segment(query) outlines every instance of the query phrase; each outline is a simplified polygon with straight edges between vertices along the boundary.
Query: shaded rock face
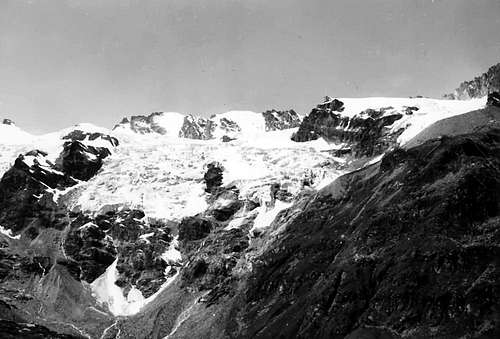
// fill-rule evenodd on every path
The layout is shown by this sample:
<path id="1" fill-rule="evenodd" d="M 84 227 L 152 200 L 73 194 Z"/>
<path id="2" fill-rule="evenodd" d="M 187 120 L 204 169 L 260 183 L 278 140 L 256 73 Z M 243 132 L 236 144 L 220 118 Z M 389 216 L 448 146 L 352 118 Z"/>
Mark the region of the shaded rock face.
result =
<path id="1" fill-rule="evenodd" d="M 168 264 L 162 255 L 167 249 L 172 239 L 170 229 L 162 223 L 145 223 L 143 211 L 126 209 L 118 212 L 112 211 L 98 215 L 94 218 L 79 213 L 74 218 L 64 244 L 65 252 L 68 257 L 66 262 L 61 263 L 69 268 L 70 272 L 75 279 L 91 283 L 105 272 L 105 271 L 118 257 L 117 268 L 119 275 L 116 284 L 124 289 L 125 296 L 133 285 L 142 292 L 144 297 L 154 294 L 165 280 L 164 271 Z"/>
<path id="2" fill-rule="evenodd" d="M 216 126 L 215 122 L 209 119 L 201 118 L 190 115 L 184 118 L 183 124 L 179 133 L 179 137 L 194 139 L 205 140 L 213 139 L 213 132 Z"/>
<path id="3" fill-rule="evenodd" d="M 28 228 L 32 230 L 28 234 L 33 238 L 37 236 L 39 228 L 50 228 L 63 229 L 68 222 L 65 210 L 58 207 L 52 198 L 53 194 L 47 192 L 47 188 L 64 188 L 76 184 L 75 180 L 56 169 L 55 165 L 45 160 L 45 153 L 35 150 L 19 156 L 15 161 L 13 167 L 6 172 L 0 181 L 0 225 L 17 233 Z"/>
<path id="4" fill-rule="evenodd" d="M 269 110 L 262 113 L 265 120 L 265 127 L 266 131 L 271 131 L 288 129 L 292 128 L 299 127 L 301 121 L 299 115 L 293 110 L 282 111 L 278 111 L 274 110 Z"/>
<path id="5" fill-rule="evenodd" d="M 202 240 L 187 242 L 189 241 L 183 241 L 183 249 L 189 263 L 182 272 L 182 285 L 186 287 L 193 288 L 200 291 L 210 291 L 203 301 L 208 305 L 217 302 L 218 298 L 232 296 L 235 294 L 238 281 L 237 262 L 245 252 L 245 250 L 248 246 L 248 237 L 247 230 L 243 229 L 233 229 L 228 231 L 218 230 L 208 235 Z M 200 247 L 200 241 L 204 244 Z"/>
<path id="6" fill-rule="evenodd" d="M 189 217 L 183 219 L 179 225 L 179 241 L 190 241 L 202 239 L 206 237 L 211 231 L 213 227 L 212 222 L 205 218 L 197 216 Z"/>
<path id="7" fill-rule="evenodd" d="M 292 136 L 292 140 L 298 142 L 303 142 L 317 139 L 322 137 L 328 141 L 338 143 L 347 143 L 350 145 L 349 152 L 356 156 L 370 156 L 382 153 L 397 144 L 396 140 L 402 131 L 390 133 L 388 127 L 404 116 L 400 113 L 392 112 L 392 107 L 376 109 L 368 109 L 353 117 L 344 116 L 340 113 L 335 113 L 335 111 L 343 111 L 343 103 L 335 99 L 323 104 L 312 110 L 310 114 L 304 118 L 297 132 Z"/>
<path id="8" fill-rule="evenodd" d="M 312 198 L 300 213 L 287 223 L 286 230 L 255 262 L 244 293 L 245 301 L 234 308 L 240 327 L 227 326 L 235 338 L 424 338 L 456 338 L 464 336 L 487 338 L 500 337 L 500 245 L 500 129 L 486 132 L 433 140 L 408 150 L 397 150 L 386 155 L 380 165 L 373 165 L 342 177 Z"/>
<path id="9" fill-rule="evenodd" d="M 64 148 L 58 160 L 64 172 L 77 179 L 86 181 L 95 175 L 102 166 L 104 157 L 105 158 L 111 154 L 108 148 L 88 146 L 78 141 L 73 141 L 64 143 Z"/>
<path id="10" fill-rule="evenodd" d="M 493 106 L 500 107 L 500 92 L 491 92 L 493 93 L 489 93 L 487 99 L 487 106 Z"/>
<path id="11" fill-rule="evenodd" d="M 450 94 L 445 94 L 444 97 L 448 99 L 452 99 L 465 100 L 473 98 L 478 98 L 486 96 L 491 92 L 500 92 L 500 63 L 489 68 L 488 71 L 470 81 L 466 81 L 460 84 L 458 88 L 454 92 Z"/>
<path id="12" fill-rule="evenodd" d="M 207 210 L 207 213 L 212 216 L 218 221 L 226 221 L 230 219 L 243 205 L 243 201 L 239 200 L 239 190 L 234 186 L 232 187 L 219 187 L 216 191 L 212 191 L 213 195 L 208 199 L 209 207 Z"/>
<path id="13" fill-rule="evenodd" d="M 223 173 L 224 169 L 222 165 L 217 162 L 213 162 L 208 164 L 207 165 L 207 170 L 203 178 L 206 186 L 205 191 L 209 193 L 215 192 L 216 189 L 222 185 L 223 179 Z"/>
<path id="14" fill-rule="evenodd" d="M 89 216 L 80 215 L 72 222 L 70 230 L 64 244 L 65 253 L 69 258 L 62 264 L 70 268 L 70 272 L 76 280 L 82 280 L 91 283 L 105 272 L 106 268 L 114 262 L 117 253 L 111 237 L 106 237 L 106 232 L 97 225 L 93 223 Z"/>
<path id="15" fill-rule="evenodd" d="M 340 112 L 344 111 L 345 107 L 343 102 L 337 99 L 334 99 L 328 96 L 326 96 L 323 103 L 318 104 L 316 108 L 323 110 L 328 110 L 336 112 Z"/>
<path id="16" fill-rule="evenodd" d="M 91 141 L 98 140 L 96 139 L 101 139 L 106 141 L 110 143 L 111 146 L 115 147 L 119 145 L 119 143 L 118 139 L 109 135 L 97 132 L 92 133 L 88 132 L 85 132 L 81 130 L 74 130 L 62 138 L 64 140 L 79 141 L 83 141 L 87 139 Z"/>
<path id="17" fill-rule="evenodd" d="M 4 120 L 3 118 L 2 124 L 9 125 L 15 125 L 14 121 L 10 120 L 12 119 L 5 118 Z"/>

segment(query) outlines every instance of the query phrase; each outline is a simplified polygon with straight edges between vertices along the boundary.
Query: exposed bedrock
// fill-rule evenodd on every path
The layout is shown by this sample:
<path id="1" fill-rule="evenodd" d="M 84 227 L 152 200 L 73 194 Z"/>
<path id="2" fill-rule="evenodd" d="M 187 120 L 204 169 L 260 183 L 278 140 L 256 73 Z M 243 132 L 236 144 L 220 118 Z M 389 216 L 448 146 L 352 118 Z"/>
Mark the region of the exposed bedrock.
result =
<path id="1" fill-rule="evenodd" d="M 321 137 L 330 142 L 334 142 L 339 144 L 344 143 L 348 144 L 349 152 L 356 156 L 370 156 L 382 153 L 397 144 L 396 140 L 402 131 L 391 132 L 389 128 L 394 122 L 402 118 L 403 114 L 397 112 L 393 112 L 391 107 L 376 109 L 368 109 L 352 117 L 342 115 L 343 105 L 341 101 L 334 99 L 319 105 L 311 111 L 311 113 L 304 118 L 297 132 L 292 136 L 292 140 L 298 142 L 303 142 L 317 139 Z M 405 114 L 412 114 L 413 110 L 408 108 Z"/>
<path id="2" fill-rule="evenodd" d="M 111 154 L 108 148 L 102 147 L 95 147 L 86 145 L 79 141 L 73 141 L 64 143 L 64 148 L 57 162 L 59 163 L 64 172 L 77 179 L 86 181 L 93 177 L 99 170 L 102 167 L 103 159 Z"/>

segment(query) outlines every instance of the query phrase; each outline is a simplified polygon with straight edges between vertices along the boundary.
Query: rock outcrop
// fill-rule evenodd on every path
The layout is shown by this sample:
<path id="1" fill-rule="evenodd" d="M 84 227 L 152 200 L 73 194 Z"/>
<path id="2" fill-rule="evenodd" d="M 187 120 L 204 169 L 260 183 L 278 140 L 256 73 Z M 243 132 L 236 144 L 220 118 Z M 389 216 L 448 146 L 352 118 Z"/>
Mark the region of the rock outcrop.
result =
<path id="1" fill-rule="evenodd" d="M 292 136 L 292 140 L 298 142 L 303 142 L 317 139 L 321 137 L 328 141 L 340 144 L 345 143 L 349 153 L 359 157 L 362 156 L 371 156 L 379 154 L 396 145 L 396 140 L 402 131 L 390 132 L 389 128 L 393 123 L 403 117 L 402 113 L 394 111 L 393 107 L 388 107 L 377 109 L 367 109 L 352 117 L 345 116 L 341 113 L 344 109 L 344 104 L 340 101 L 336 99 L 332 99 L 328 97 L 328 101 L 324 102 L 313 109 L 309 115 L 304 118 L 297 132 Z M 409 113 L 415 110 L 407 108 Z"/>
<path id="2" fill-rule="evenodd" d="M 262 113 L 265 120 L 265 127 L 266 131 L 270 131 L 281 130 L 299 127 L 301 122 L 299 115 L 293 110 L 282 111 L 278 111 L 273 109 L 274 110 L 268 110 Z"/>
<path id="3" fill-rule="evenodd" d="M 114 129 L 120 126 L 127 126 L 134 132 L 140 134 L 156 133 L 161 134 L 165 134 L 166 132 L 164 128 L 160 125 L 156 123 L 156 119 L 154 118 L 161 116 L 163 112 L 154 112 L 148 115 L 136 115 L 129 117 L 123 118 L 121 122 L 114 127 Z"/>
<path id="4" fill-rule="evenodd" d="M 467 100 L 467 99 L 484 97 L 485 96 L 492 92 L 500 92 L 500 63 L 489 68 L 488 71 L 470 81 L 466 81 L 460 84 L 459 86 L 453 93 L 444 95 L 445 98 L 450 99 Z"/>
<path id="5" fill-rule="evenodd" d="M 86 145 L 79 141 L 69 141 L 64 144 L 64 148 L 57 161 L 64 172 L 77 179 L 86 181 L 95 175 L 102 166 L 103 162 L 103 159 L 110 155 L 111 153 L 108 148 L 102 147 L 95 147 Z"/>
<path id="6" fill-rule="evenodd" d="M 75 180 L 58 170 L 55 165 L 46 159 L 46 153 L 35 150 L 19 156 L 15 161 L 13 166 L 3 176 L 0 181 L 0 225 L 17 233 L 29 228 L 28 235 L 32 238 L 37 236 L 40 228 L 53 228 L 60 229 L 64 228 L 67 221 L 65 212 L 59 208 L 53 198 L 53 193 L 48 192 L 47 189 L 65 188 L 76 184 Z"/>
<path id="7" fill-rule="evenodd" d="M 110 146 L 115 147 L 119 145 L 119 142 L 117 138 L 104 133 L 96 132 L 87 132 L 77 129 L 76 129 L 61 138 L 64 140 L 79 141 L 86 141 L 84 140 L 94 141 L 100 139 L 109 142 Z"/>
<path id="8" fill-rule="evenodd" d="M 205 184 L 205 192 L 210 193 L 215 192 L 217 188 L 221 186 L 223 181 L 223 174 L 224 168 L 220 163 L 216 162 L 212 162 L 206 165 L 207 170 L 203 177 Z"/>
<path id="9" fill-rule="evenodd" d="M 2 124 L 7 125 L 11 125 L 15 126 L 15 125 L 14 121 L 10 120 L 12 119 L 4 118 L 2 122 Z"/>
<path id="10" fill-rule="evenodd" d="M 117 286 L 123 288 L 125 296 L 134 285 L 142 293 L 144 297 L 148 297 L 155 293 L 166 279 L 164 272 L 168 265 L 167 258 L 161 257 L 168 248 L 172 240 L 170 229 L 164 223 L 147 223 L 144 219 L 144 213 L 139 210 L 124 209 L 118 212 L 112 211 L 92 217 L 79 213 L 74 217 L 64 244 L 65 252 L 70 263 L 64 263 L 74 268 L 70 272 L 75 279 L 91 283 L 101 276 L 110 265 L 118 258 L 117 269 L 119 275 L 116 282 Z"/>
<path id="11" fill-rule="evenodd" d="M 192 116 L 194 115 L 189 115 L 184 118 L 184 121 L 180 131 L 179 132 L 179 137 L 193 139 L 206 140 L 213 139 L 213 133 L 215 128 L 215 124 L 213 120 Z"/>
<path id="12" fill-rule="evenodd" d="M 488 94 L 487 101 L 487 106 L 495 106 L 500 108 L 500 92 L 492 92 Z"/>

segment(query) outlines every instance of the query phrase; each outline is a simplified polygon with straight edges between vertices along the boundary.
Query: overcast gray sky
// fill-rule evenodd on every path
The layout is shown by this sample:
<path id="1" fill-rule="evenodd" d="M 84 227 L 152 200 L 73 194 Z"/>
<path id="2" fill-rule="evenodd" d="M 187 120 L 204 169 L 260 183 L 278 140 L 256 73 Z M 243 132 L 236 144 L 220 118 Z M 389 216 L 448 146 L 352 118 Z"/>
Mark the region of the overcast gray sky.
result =
<path id="1" fill-rule="evenodd" d="M 165 0 L 159 1 L 95 0 L 40 1 L 0 0 L 0 117 L 10 117 L 27 130 L 36 133 L 52 131 L 81 121 L 111 127 L 124 116 L 155 111 L 173 111 L 205 115 L 236 109 L 256 110 L 293 108 L 302 113 L 308 113 L 311 107 L 325 95 L 345 97 L 426 95 L 436 97 L 455 88 L 459 83 L 483 72 L 490 66 L 500 61 L 500 1 L 496 0 L 336 0 L 254 0 L 240 1 L 218 0 Z"/>

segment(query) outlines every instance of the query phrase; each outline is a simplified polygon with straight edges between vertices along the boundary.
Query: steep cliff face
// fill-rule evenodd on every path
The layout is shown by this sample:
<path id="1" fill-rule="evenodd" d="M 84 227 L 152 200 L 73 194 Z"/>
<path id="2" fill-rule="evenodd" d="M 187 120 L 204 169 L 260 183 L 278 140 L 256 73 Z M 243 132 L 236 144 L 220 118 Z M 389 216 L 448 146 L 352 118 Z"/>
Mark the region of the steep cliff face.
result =
<path id="1" fill-rule="evenodd" d="M 356 156 L 370 156 L 382 153 L 397 144 L 397 139 L 404 129 L 391 131 L 388 127 L 394 124 L 394 122 L 402 118 L 403 114 L 397 111 L 392 107 L 384 107 L 377 109 L 367 109 L 354 116 L 350 117 L 342 115 L 344 108 L 344 103 L 339 100 L 330 98 L 325 102 L 320 104 L 312 110 L 310 114 L 304 118 L 297 132 L 292 136 L 292 140 L 298 142 L 303 142 L 317 139 L 321 137 L 330 142 L 341 144 L 348 146 L 339 151 L 339 155 L 347 153 L 351 153 Z M 405 110 L 404 114 L 412 114 L 413 111 L 419 108 Z"/>
<path id="2" fill-rule="evenodd" d="M 489 68 L 488 71 L 479 76 L 474 78 L 473 80 L 462 82 L 459 86 L 454 92 L 449 94 L 445 94 L 444 97 L 450 99 L 467 100 L 467 99 L 484 97 L 490 93 L 496 91 L 496 92 L 500 91 L 500 63 Z"/>

